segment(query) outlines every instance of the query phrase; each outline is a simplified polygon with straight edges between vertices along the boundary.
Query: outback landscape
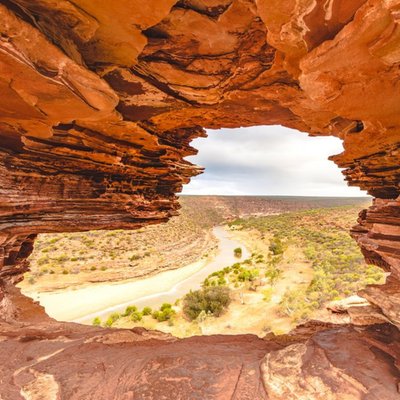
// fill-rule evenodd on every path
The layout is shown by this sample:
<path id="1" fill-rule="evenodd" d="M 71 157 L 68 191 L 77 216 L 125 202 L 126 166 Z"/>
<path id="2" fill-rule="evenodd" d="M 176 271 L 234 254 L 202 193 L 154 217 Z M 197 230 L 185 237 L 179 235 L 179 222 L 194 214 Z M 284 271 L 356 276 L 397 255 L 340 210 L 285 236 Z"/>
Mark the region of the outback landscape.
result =
<path id="1" fill-rule="evenodd" d="M 181 214 L 166 224 L 143 228 L 138 231 L 102 231 L 73 234 L 50 234 L 39 237 L 31 259 L 31 268 L 20 285 L 24 292 L 39 299 L 42 293 L 52 294 L 75 291 L 79 297 L 79 289 L 87 284 L 125 282 L 152 276 L 198 262 L 202 262 L 194 272 L 202 268 L 218 254 L 220 242 L 213 234 L 213 228 L 220 225 L 241 245 L 233 250 L 236 262 L 225 265 L 221 260 L 220 268 L 207 276 L 201 283 L 201 288 L 193 291 L 188 287 L 184 296 L 174 298 L 173 304 L 165 302 L 153 309 L 150 304 L 140 308 L 133 301 L 121 312 L 114 312 L 103 318 L 96 316 L 91 319 L 91 324 L 122 328 L 141 327 L 158 330 L 181 337 L 205 334 L 255 334 L 261 337 L 269 333 L 283 334 L 312 319 L 340 322 L 349 322 L 348 318 L 337 319 L 327 308 L 328 303 L 351 297 L 368 284 L 384 283 L 384 275 L 378 267 L 366 265 L 358 247 L 348 233 L 355 221 L 360 207 L 369 205 L 366 198 L 340 198 L 183 196 Z M 131 298 L 136 299 L 137 293 L 132 289 Z M 63 310 L 60 306 L 59 317 L 63 319 Z M 82 307 L 77 301 L 76 308 Z"/>

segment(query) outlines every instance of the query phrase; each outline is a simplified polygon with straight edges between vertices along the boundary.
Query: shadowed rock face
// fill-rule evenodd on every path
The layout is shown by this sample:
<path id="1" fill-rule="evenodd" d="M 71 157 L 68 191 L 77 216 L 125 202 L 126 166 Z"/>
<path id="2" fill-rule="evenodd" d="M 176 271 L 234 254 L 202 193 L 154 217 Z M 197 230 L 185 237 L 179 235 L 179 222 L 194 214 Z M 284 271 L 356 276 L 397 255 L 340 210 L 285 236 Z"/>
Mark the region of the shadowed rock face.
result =
<path id="1" fill-rule="evenodd" d="M 28 268 L 27 259 L 37 233 L 100 229 L 133 228 L 166 221 L 178 211 L 176 192 L 202 170 L 183 159 L 196 151 L 189 145 L 193 138 L 205 135 L 204 128 L 213 128 L 279 124 L 316 135 L 332 135 L 343 139 L 344 152 L 331 158 L 343 171 L 348 183 L 367 190 L 375 199 L 373 207 L 360 213 L 359 224 L 352 231 L 367 260 L 393 273 L 385 286 L 367 288 L 363 295 L 382 310 L 388 320 L 400 327 L 400 187 L 400 93 L 398 89 L 400 54 L 399 0 L 377 0 L 179 0 L 124 0 L 116 3 L 103 0 L 0 0 L 0 303 L 1 317 L 0 346 L 5 359 L 0 386 L 0 399 L 37 398 L 39 392 L 51 393 L 47 398 L 141 399 L 163 398 L 163 387 L 180 394 L 175 398 L 253 398 L 356 399 L 395 398 L 399 376 L 396 328 L 356 328 L 308 327 L 309 334 L 283 345 L 284 339 L 217 338 L 174 341 L 164 336 L 142 341 L 138 333 L 132 333 L 134 340 L 120 340 L 112 349 L 104 342 L 93 344 L 90 340 L 102 332 L 73 324 L 59 324 L 47 318 L 43 311 L 15 292 L 13 285 Z M 114 359 L 119 351 L 129 358 L 129 362 Z M 251 351 L 244 350 L 242 342 L 250 343 Z M 287 370 L 298 371 L 286 378 Z M 106 331 L 103 335 L 125 335 Z"/>

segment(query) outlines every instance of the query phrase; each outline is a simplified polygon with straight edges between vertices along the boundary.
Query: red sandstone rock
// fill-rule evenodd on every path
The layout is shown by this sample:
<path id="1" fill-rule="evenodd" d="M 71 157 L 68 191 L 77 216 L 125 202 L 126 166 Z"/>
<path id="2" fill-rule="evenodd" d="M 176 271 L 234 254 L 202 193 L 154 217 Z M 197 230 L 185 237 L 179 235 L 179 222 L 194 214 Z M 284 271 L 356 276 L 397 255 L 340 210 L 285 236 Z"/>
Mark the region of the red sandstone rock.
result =
<path id="1" fill-rule="evenodd" d="M 41 313 L 30 314 L 29 300 L 9 294 L 28 266 L 26 261 L 37 233 L 95 229 L 136 228 L 146 224 L 163 222 L 178 212 L 176 193 L 201 170 L 183 159 L 196 151 L 189 146 L 192 139 L 205 134 L 203 128 L 211 128 L 280 124 L 316 135 L 332 135 L 342 138 L 345 152 L 331 158 L 343 169 L 348 183 L 365 189 L 376 198 L 372 207 L 360 214 L 359 224 L 352 232 L 368 261 L 392 273 L 387 286 L 366 288 L 364 294 L 393 323 L 399 325 L 400 223 L 399 183 L 400 173 L 400 102 L 398 86 L 400 70 L 399 0 L 297 1 L 257 0 L 104 1 L 2 0 L 0 7 L 0 304 L 2 324 L 0 331 L 3 366 L 1 398 L 13 399 L 42 388 L 63 398 L 161 398 L 165 393 L 184 398 L 296 398 L 298 392 L 304 398 L 365 398 L 394 399 L 399 359 L 393 342 L 399 333 L 393 328 L 372 341 L 377 332 L 344 328 L 318 333 L 315 337 L 280 349 L 253 338 L 218 339 L 214 338 L 169 343 L 170 339 L 156 338 L 154 348 L 143 343 L 132 345 L 124 333 L 119 344 L 85 342 L 102 333 L 90 328 L 51 322 Z M 285 376 L 290 359 L 303 378 Z M 261 379 L 258 367 L 264 355 L 263 370 L 273 380 Z M 344 348 L 347 339 L 353 346 Z"/>
<path id="2" fill-rule="evenodd" d="M 400 377 L 396 363 L 400 355 L 399 332 L 394 326 L 386 324 L 365 328 L 357 328 L 320 323 L 312 323 L 298 328 L 289 335 L 278 337 L 271 335 L 263 339 L 251 335 L 194 337 L 182 340 L 157 332 L 149 332 L 143 329 L 123 330 L 98 328 L 54 321 L 45 315 L 43 309 L 19 294 L 17 289 L 10 288 L 8 296 L 13 308 L 13 315 L 0 322 L 0 373 L 1 395 L 3 399 L 66 399 L 70 400 L 149 399 L 280 399 L 375 399 L 396 400 L 399 395 L 397 387 Z"/>

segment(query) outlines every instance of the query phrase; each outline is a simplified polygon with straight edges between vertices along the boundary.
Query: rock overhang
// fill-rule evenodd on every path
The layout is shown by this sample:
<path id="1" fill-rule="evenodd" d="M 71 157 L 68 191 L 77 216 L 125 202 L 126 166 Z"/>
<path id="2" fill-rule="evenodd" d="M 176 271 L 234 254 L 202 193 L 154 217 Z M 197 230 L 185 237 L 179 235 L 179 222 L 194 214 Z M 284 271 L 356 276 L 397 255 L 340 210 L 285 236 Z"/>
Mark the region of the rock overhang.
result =
<path id="1" fill-rule="evenodd" d="M 352 232 L 368 261 L 384 268 L 393 274 L 387 286 L 366 289 L 366 296 L 379 307 L 393 324 L 399 325 L 400 221 L 400 109 L 398 85 L 400 70 L 399 1 L 361 0 L 349 2 L 343 1 L 210 0 L 126 1 L 115 4 L 104 1 L 4 0 L 0 2 L 0 170 L 0 291 L 4 310 L 9 284 L 19 280 L 28 266 L 27 261 L 36 233 L 121 228 L 130 229 L 167 220 L 178 211 L 177 192 L 201 170 L 183 158 L 196 153 L 189 143 L 194 138 L 205 135 L 204 128 L 214 128 L 279 124 L 315 135 L 335 135 L 343 140 L 344 152 L 331 158 L 343 171 L 348 183 L 366 190 L 376 198 L 372 207 L 360 214 L 359 223 Z"/>

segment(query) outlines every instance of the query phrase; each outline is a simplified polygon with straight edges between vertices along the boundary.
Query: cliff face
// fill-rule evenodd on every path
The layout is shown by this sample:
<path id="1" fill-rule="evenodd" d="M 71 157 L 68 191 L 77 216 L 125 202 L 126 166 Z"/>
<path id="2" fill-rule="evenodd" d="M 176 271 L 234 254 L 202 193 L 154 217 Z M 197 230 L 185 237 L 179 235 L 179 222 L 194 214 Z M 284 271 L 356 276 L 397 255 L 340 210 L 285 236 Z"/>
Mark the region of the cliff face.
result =
<path id="1" fill-rule="evenodd" d="M 344 152 L 331 158 L 343 171 L 349 184 L 368 190 L 376 199 L 370 210 L 361 212 L 358 226 L 352 232 L 368 260 L 393 273 L 386 286 L 367 288 L 364 295 L 379 307 L 392 323 L 400 327 L 400 204 L 399 197 L 400 159 L 400 93 L 399 89 L 400 35 L 398 0 L 289 0 L 284 2 L 276 0 L 122 0 L 118 2 L 83 0 L 0 0 L 0 304 L 4 324 L 17 330 L 27 316 L 20 298 L 9 293 L 28 266 L 26 261 L 37 233 L 122 228 L 128 229 L 165 221 L 177 212 L 177 191 L 202 170 L 183 159 L 196 151 L 189 146 L 192 139 L 204 135 L 204 128 L 212 128 L 280 124 L 316 135 L 332 135 L 343 139 Z M 396 351 L 377 350 L 376 362 L 392 366 L 385 369 L 388 376 L 400 377 L 394 365 L 398 359 Z M 295 365 L 305 361 L 305 347 L 297 347 Z M 44 314 L 36 310 L 37 317 L 30 325 L 49 323 Z M 271 398 L 280 397 L 266 384 L 260 392 Z M 277 364 L 275 355 L 263 367 L 266 372 Z M 341 367 L 330 365 L 328 369 L 336 375 Z M 72 325 L 65 329 L 84 332 L 83 328 Z M 140 398 L 133 395 L 118 394 L 115 398 Z M 389 342 L 387 338 L 379 337 L 376 342 Z M 396 398 L 386 393 L 381 398 Z M 335 337 L 334 330 L 324 334 Z"/>

